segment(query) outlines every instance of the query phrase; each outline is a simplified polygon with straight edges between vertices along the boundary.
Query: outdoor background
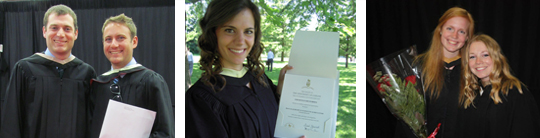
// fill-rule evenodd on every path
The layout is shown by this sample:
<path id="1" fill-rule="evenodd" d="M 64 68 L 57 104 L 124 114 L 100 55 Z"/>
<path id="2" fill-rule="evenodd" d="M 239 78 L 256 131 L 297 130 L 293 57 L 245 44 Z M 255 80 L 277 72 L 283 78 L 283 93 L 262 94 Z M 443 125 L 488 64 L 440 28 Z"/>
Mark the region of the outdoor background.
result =
<path id="1" fill-rule="evenodd" d="M 356 137 L 356 50 L 356 1 L 340 0 L 277 0 L 271 1 L 255 0 L 255 4 L 259 6 L 260 11 L 262 18 L 261 24 L 262 36 L 262 41 L 265 50 L 260 58 L 266 62 L 266 55 L 269 49 L 273 49 L 275 55 L 273 72 L 266 72 L 276 86 L 280 69 L 288 63 L 288 58 L 292 42 L 296 31 L 301 30 L 315 31 L 338 32 L 340 33 L 338 68 L 340 72 L 340 89 L 338 106 L 338 114 L 336 127 L 336 137 Z M 184 2 L 186 11 L 185 31 L 186 35 L 185 40 L 187 48 L 194 54 L 194 60 L 193 75 L 190 79 L 186 77 L 186 83 L 194 83 L 199 79 L 202 72 L 199 68 L 199 50 L 197 46 L 197 39 L 200 34 L 200 28 L 197 21 L 204 15 L 207 6 L 210 0 L 189 0 Z"/>

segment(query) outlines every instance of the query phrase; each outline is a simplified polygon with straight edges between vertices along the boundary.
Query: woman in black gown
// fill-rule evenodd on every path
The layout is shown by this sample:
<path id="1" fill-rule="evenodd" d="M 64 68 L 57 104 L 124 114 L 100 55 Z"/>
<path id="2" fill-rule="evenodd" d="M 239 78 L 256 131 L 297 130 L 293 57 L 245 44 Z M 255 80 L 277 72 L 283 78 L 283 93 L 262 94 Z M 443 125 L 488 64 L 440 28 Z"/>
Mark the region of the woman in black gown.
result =
<path id="1" fill-rule="evenodd" d="M 461 50 L 468 41 L 474 34 L 474 21 L 471 14 L 465 9 L 458 7 L 452 7 L 445 12 L 439 19 L 437 27 L 434 29 L 430 48 L 424 53 L 418 56 L 416 62 L 418 62 L 425 90 L 424 96 L 426 100 L 426 104 L 427 128 L 428 134 L 434 134 L 438 138 L 457 138 L 454 134 L 458 131 L 457 124 L 458 100 L 461 66 Z M 396 127 L 395 138 L 417 138 L 403 121 L 398 121 Z"/>
<path id="2" fill-rule="evenodd" d="M 268 138 L 273 137 L 277 117 L 281 83 L 276 86 L 264 73 L 264 68 L 259 59 L 263 49 L 260 41 L 261 37 L 260 14 L 257 7 L 249 0 L 214 0 L 209 5 L 204 16 L 200 21 L 202 33 L 198 41 L 201 52 L 200 66 L 203 71 L 201 78 L 186 92 L 186 137 L 220 138 L 224 137 L 237 138 Z M 282 82 L 285 71 L 293 68 L 287 65 L 281 70 L 279 82 Z M 247 59 L 247 64 L 242 63 Z"/>
<path id="3" fill-rule="evenodd" d="M 462 55 L 463 75 L 463 79 L 461 87 L 460 98 L 461 115 L 459 116 L 462 127 L 462 137 L 487 138 L 519 138 L 526 137 L 531 138 L 536 137 L 540 137 L 538 130 L 540 130 L 540 114 L 534 98 L 525 85 L 510 73 L 510 67 L 497 42 L 487 35 L 482 34 L 474 37 L 469 44 L 465 47 Z"/>

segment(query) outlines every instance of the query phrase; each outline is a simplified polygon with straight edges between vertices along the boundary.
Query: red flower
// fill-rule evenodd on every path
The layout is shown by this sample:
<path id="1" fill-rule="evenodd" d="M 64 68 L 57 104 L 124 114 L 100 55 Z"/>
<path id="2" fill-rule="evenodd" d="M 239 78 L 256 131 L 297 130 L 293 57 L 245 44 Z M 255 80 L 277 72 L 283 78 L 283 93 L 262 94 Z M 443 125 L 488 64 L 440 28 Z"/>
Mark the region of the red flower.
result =
<path id="1" fill-rule="evenodd" d="M 413 82 L 411 83 L 416 84 L 416 76 L 415 75 L 411 75 L 405 78 L 406 82 L 407 80 L 406 84 L 407 86 L 408 82 Z"/>
<path id="2" fill-rule="evenodd" d="M 383 87 L 382 89 L 382 85 L 385 85 L 391 87 L 392 86 L 389 81 L 385 80 L 389 78 L 385 78 L 384 82 L 378 83 L 377 87 L 380 92 L 386 92 L 386 91 Z"/>
<path id="3" fill-rule="evenodd" d="M 378 83 L 377 87 L 380 92 L 384 92 L 386 91 L 382 88 L 381 87 L 382 83 Z"/>

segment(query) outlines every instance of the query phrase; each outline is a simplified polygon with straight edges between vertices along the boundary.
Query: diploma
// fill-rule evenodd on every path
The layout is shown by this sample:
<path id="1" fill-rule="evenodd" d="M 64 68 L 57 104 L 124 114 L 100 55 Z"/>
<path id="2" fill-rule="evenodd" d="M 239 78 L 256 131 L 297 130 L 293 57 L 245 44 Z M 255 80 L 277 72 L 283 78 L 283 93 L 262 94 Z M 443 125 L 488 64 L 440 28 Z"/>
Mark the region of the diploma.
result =
<path id="1" fill-rule="evenodd" d="M 289 64 L 295 68 L 287 72 L 285 76 L 276 124 L 274 137 L 291 137 L 296 138 L 304 135 L 310 138 L 326 138 L 335 136 L 335 130 L 337 115 L 337 109 L 339 93 L 339 73 L 337 70 L 337 59 L 339 40 L 339 34 L 334 32 L 322 32 L 298 31 L 295 36 L 291 50 Z"/>
<path id="2" fill-rule="evenodd" d="M 127 104 L 112 100 L 109 100 L 109 102 L 104 119 L 100 135 L 100 138 L 137 138 L 149 138 L 153 124 L 155 118 L 156 112 L 142 108 Z"/>

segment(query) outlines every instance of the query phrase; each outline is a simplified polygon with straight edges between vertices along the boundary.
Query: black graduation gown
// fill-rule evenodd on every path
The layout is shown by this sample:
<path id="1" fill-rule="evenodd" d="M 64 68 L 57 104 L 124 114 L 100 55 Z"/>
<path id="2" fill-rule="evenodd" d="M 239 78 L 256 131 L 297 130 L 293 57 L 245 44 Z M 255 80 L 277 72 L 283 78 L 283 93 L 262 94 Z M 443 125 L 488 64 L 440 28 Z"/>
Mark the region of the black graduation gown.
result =
<path id="1" fill-rule="evenodd" d="M 154 111 L 156 112 L 156 117 L 151 132 L 150 137 L 155 138 L 168 137 L 174 137 L 174 119 L 171 100 L 169 90 L 167 84 L 161 75 L 143 66 L 139 66 L 128 70 L 122 71 L 108 75 L 101 75 L 97 77 L 97 79 L 92 80 L 92 90 L 90 98 L 91 105 L 90 110 L 92 114 L 91 118 L 90 135 L 91 138 L 95 138 L 99 137 L 109 100 L 114 96 L 110 91 L 110 87 L 113 83 L 114 77 L 119 79 L 118 85 L 120 86 L 122 102 L 128 104 Z M 126 74 L 123 78 L 120 75 Z"/>
<path id="2" fill-rule="evenodd" d="M 0 137 L 5 138 L 56 138 L 60 137 L 65 138 L 83 138 L 86 136 L 87 122 L 87 95 L 89 94 L 90 80 L 95 77 L 95 71 L 91 66 L 76 58 L 65 64 L 61 64 L 35 54 L 17 62 L 14 66 L 11 75 L 9 84 L 6 92 L 2 110 L 2 118 L 0 130 Z M 57 68 L 63 69 L 63 74 L 61 78 Z"/>
<path id="3" fill-rule="evenodd" d="M 480 96 L 474 99 L 474 105 L 466 109 L 460 108 L 460 123 L 462 121 L 463 135 L 459 137 L 469 138 L 529 138 L 535 138 L 540 137 L 540 133 L 538 132 L 540 129 L 540 113 L 534 98 L 527 88 L 523 86 L 522 87 L 523 94 L 520 94 L 517 88 L 514 88 L 510 90 L 507 96 L 501 94 L 502 103 L 496 104 L 494 102 L 490 97 L 491 89 L 491 84 L 484 88 L 484 93 Z"/>
<path id="4" fill-rule="evenodd" d="M 459 131 L 457 127 L 457 116 L 459 104 L 459 91 L 461 76 L 461 58 L 450 63 L 445 63 L 445 67 L 449 68 L 450 67 L 454 66 L 453 70 L 444 69 L 444 85 L 440 94 L 438 98 L 433 98 L 429 95 L 423 95 L 426 99 L 426 105 L 427 125 L 428 135 L 432 133 L 436 128 L 439 123 L 441 123 L 440 128 L 436 136 L 438 138 L 456 138 L 455 134 Z"/>
<path id="5" fill-rule="evenodd" d="M 223 76 L 226 80 L 226 86 L 220 92 L 215 92 L 201 81 L 197 81 L 186 93 L 186 137 L 190 138 L 270 138 L 274 137 L 274 133 L 278 109 L 278 95 L 275 93 L 276 87 L 270 79 L 265 79 L 269 87 L 265 87 L 256 80 L 249 70 L 242 78 L 235 78 L 227 76 Z M 217 77 L 217 87 L 222 86 L 223 82 L 220 77 Z M 245 86 L 249 81 L 252 85 L 253 90 Z M 265 74 L 264 78 L 268 78 Z"/>

